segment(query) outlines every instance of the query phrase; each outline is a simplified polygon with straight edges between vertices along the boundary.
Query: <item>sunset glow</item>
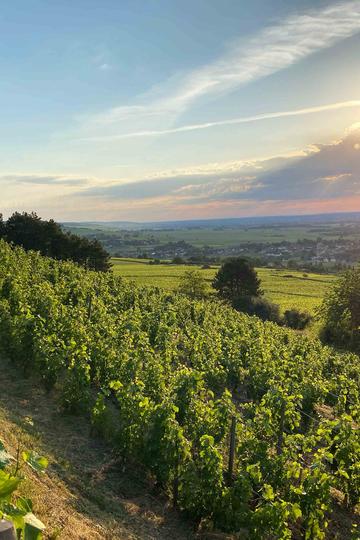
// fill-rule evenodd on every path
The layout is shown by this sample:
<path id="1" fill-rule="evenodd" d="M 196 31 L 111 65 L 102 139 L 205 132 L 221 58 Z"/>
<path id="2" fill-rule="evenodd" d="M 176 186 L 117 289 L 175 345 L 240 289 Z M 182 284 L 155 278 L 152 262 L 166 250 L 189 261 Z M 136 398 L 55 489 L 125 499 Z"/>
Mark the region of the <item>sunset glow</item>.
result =
<path id="1" fill-rule="evenodd" d="M 2 196 L 2 211 L 6 217 L 15 210 L 37 211 L 40 215 L 61 220 L 132 220 L 136 221 L 313 213 L 360 210 L 360 4 L 357 0 L 325 1 L 296 0 L 292 2 L 257 0 L 252 2 L 188 1 L 115 2 L 50 2 L 31 0 L 21 10 L 9 3 L 3 7 L 2 34 L 7 51 L 1 57 L 3 83 L 0 89 L 3 105 L 0 183 Z"/>

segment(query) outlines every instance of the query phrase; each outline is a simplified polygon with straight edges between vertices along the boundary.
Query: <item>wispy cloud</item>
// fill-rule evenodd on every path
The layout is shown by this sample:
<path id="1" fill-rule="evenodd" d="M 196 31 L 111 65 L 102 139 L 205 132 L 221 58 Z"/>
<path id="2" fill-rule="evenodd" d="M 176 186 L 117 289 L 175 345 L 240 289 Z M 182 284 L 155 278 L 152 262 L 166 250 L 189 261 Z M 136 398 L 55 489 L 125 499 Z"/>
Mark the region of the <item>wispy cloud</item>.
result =
<path id="1" fill-rule="evenodd" d="M 352 177 L 352 173 L 340 173 L 342 174 L 324 176 L 317 179 L 316 180 L 321 182 L 325 181 L 330 182 L 336 182 L 347 179 L 351 177 Z"/>
<path id="2" fill-rule="evenodd" d="M 327 144 L 315 144 L 301 151 L 286 155 L 264 159 L 211 164 L 169 171 L 135 182 L 113 182 L 106 185 L 92 187 L 81 192 L 79 196 L 111 201 L 132 201 L 132 204 L 142 204 L 146 201 L 152 201 L 155 205 L 165 201 L 172 201 L 174 205 L 185 203 L 189 205 L 202 203 L 217 202 L 221 205 L 226 201 L 241 200 L 263 201 L 276 200 L 280 201 L 302 199 L 335 199 L 353 194 L 360 197 L 360 152 L 357 146 L 360 140 L 360 130 L 354 128 L 341 139 Z"/>
<path id="3" fill-rule="evenodd" d="M 109 64 L 107 63 L 103 63 L 99 65 L 99 69 L 102 71 L 110 71 L 112 68 L 113 67 Z"/>
<path id="4" fill-rule="evenodd" d="M 267 157 L 262 159 L 215 163 L 163 171 L 149 177 L 144 177 L 136 181 L 125 181 L 115 180 L 106 184 L 92 186 L 80 192 L 79 196 L 102 198 L 109 200 L 118 199 L 137 201 L 167 197 L 184 198 L 188 199 L 194 197 L 204 196 L 210 192 L 225 194 L 228 190 L 226 186 L 231 186 L 230 191 L 238 193 L 248 191 L 250 186 L 258 185 L 258 176 L 266 172 L 276 171 L 289 164 L 320 150 L 315 145 L 307 149 L 278 156 Z"/>
<path id="5" fill-rule="evenodd" d="M 97 47 L 97 51 L 91 59 L 91 62 L 101 71 L 111 71 L 113 68 L 113 64 L 108 60 L 111 56 L 108 49 L 102 45 Z"/>
<path id="6" fill-rule="evenodd" d="M 334 4 L 321 9 L 315 9 L 295 14 L 280 22 L 264 29 L 256 35 L 240 39 L 232 44 L 222 56 L 213 62 L 198 68 L 182 76 L 175 76 L 139 98 L 137 103 L 113 108 L 89 119 L 88 126 L 107 126 L 120 122 L 126 126 L 126 120 L 136 120 L 139 128 L 153 125 L 156 120 L 164 130 L 164 121 L 172 122 L 195 102 L 201 98 L 227 93 L 241 86 L 284 69 L 323 49 L 330 47 L 336 43 L 355 34 L 360 31 L 360 1 L 352 0 Z"/>
<path id="7" fill-rule="evenodd" d="M 180 133 L 184 132 L 207 129 L 215 127 L 240 124 L 249 123 L 271 119 L 277 119 L 287 117 L 306 115 L 339 109 L 360 107 L 360 100 L 350 100 L 343 102 L 338 102 L 330 104 L 291 110 L 285 111 L 278 111 L 249 116 L 217 121 L 186 125 L 162 130 L 148 130 L 133 132 L 118 134 L 107 136 L 84 137 L 80 140 L 97 142 L 101 141 L 143 137 L 149 137 Z"/>
<path id="8" fill-rule="evenodd" d="M 61 215 L 61 219 L 119 219 L 151 220 L 158 219 L 182 219 L 194 217 L 217 217 L 244 215 L 278 215 L 286 213 L 315 213 L 346 210 L 358 210 L 360 202 L 360 128 L 354 125 L 342 138 L 327 144 L 315 144 L 297 152 L 263 159 L 212 163 L 184 168 L 162 171 L 149 177 L 142 177 L 137 182 L 124 179 L 111 180 L 90 177 L 88 185 L 64 189 L 63 185 L 58 185 L 57 179 L 66 182 L 65 178 L 71 180 L 75 175 L 1 175 L 0 180 L 2 191 L 3 211 L 8 214 L 16 209 L 34 208 L 44 215 Z M 11 183 L 23 181 L 27 184 L 22 187 L 23 203 L 19 205 L 18 196 L 11 187 Z M 51 187 L 45 190 L 40 183 L 48 181 Z M 59 195 L 63 196 L 59 210 Z"/>
<path id="9" fill-rule="evenodd" d="M 45 174 L 4 174 L 0 176 L 0 184 L 6 182 L 6 183 L 27 184 L 47 185 L 68 186 L 80 186 L 89 184 L 89 178 L 73 176 Z"/>

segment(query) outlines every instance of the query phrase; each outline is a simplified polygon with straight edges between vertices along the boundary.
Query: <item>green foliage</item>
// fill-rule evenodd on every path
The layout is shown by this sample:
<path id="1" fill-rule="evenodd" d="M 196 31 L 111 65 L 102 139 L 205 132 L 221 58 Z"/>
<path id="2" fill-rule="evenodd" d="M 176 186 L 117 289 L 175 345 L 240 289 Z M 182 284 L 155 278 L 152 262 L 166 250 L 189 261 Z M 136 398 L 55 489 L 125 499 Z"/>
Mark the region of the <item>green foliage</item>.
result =
<path id="1" fill-rule="evenodd" d="M 232 303 L 242 297 L 254 297 L 259 296 L 263 293 L 260 288 L 260 281 L 254 268 L 248 259 L 241 258 L 234 258 L 226 261 L 217 273 L 213 281 L 213 287 L 218 293 L 219 297 Z"/>
<path id="2" fill-rule="evenodd" d="M 0 440 L 0 519 L 5 519 L 12 522 L 16 531 L 19 540 L 41 540 L 43 531 L 45 527 L 43 523 L 33 515 L 32 501 L 23 497 L 16 496 L 15 492 L 24 478 L 21 472 L 26 464 L 38 473 L 42 473 L 46 468 L 48 464 L 47 459 L 32 452 L 26 451 L 21 452 L 21 461 L 19 451 L 17 458 L 12 457 L 6 450 L 2 442 Z M 13 464 L 13 469 L 12 471 L 9 464 Z"/>
<path id="3" fill-rule="evenodd" d="M 307 280 L 303 277 L 302 272 L 293 271 L 291 278 L 283 278 L 287 274 L 287 270 L 282 270 L 267 268 L 256 268 L 264 293 L 269 300 L 280 305 L 282 311 L 295 308 L 313 314 L 336 279 L 336 275 L 326 274 L 309 274 Z M 213 280 L 218 268 L 215 266 L 205 269 L 199 266 L 164 264 L 157 266 L 150 266 L 144 261 L 136 259 L 123 259 L 112 259 L 112 270 L 115 275 L 126 278 L 141 286 L 155 286 L 168 291 L 176 291 L 185 270 L 199 269 L 209 285 Z"/>
<path id="4" fill-rule="evenodd" d="M 30 213 L 22 212 L 24 213 L 14 212 L 5 223 L 0 214 L 0 237 L 13 244 L 22 246 L 24 249 L 29 250 L 39 251 L 44 255 L 50 256 L 57 259 L 71 260 L 92 269 L 102 271 L 107 271 L 110 267 L 109 256 L 100 243 L 96 239 L 92 240 L 73 234 L 64 232 L 60 225 L 52 220 L 46 221 L 38 217 L 34 212 Z"/>
<path id="5" fill-rule="evenodd" d="M 284 324 L 289 327 L 298 330 L 302 330 L 308 326 L 312 320 L 312 316 L 306 312 L 302 312 L 296 309 L 292 309 L 284 311 Z"/>
<path id="6" fill-rule="evenodd" d="M 333 453 L 333 460 L 335 475 L 337 479 L 337 484 L 340 490 L 344 493 L 347 506 L 353 508 L 360 500 L 360 442 L 358 430 L 353 424 L 353 417 L 344 413 L 334 425 L 333 434 L 333 444 L 331 449 Z"/>
<path id="7" fill-rule="evenodd" d="M 179 288 L 179 292 L 188 296 L 193 299 L 200 299 L 206 296 L 207 292 L 207 286 L 206 281 L 200 271 L 196 270 L 189 270 L 184 272 L 183 276 L 181 278 Z"/>
<path id="8" fill-rule="evenodd" d="M 319 312 L 324 322 L 322 334 L 323 338 L 326 342 L 335 343 L 360 353 L 360 267 L 346 271 L 342 274 L 331 291 L 325 298 Z"/>
<path id="9" fill-rule="evenodd" d="M 91 272 L 71 263 L 54 261 L 0 242 L 0 341 L 4 351 L 21 370 L 37 372 L 49 390 L 55 386 L 66 410 L 82 409 L 90 414 L 96 431 L 103 434 L 122 458 L 140 464 L 179 507 L 197 519 L 205 519 L 215 527 L 227 531 L 246 530 L 250 538 L 288 538 L 295 526 L 304 530 L 304 538 L 324 539 L 327 515 L 330 511 L 330 486 L 341 490 L 349 507 L 355 506 L 358 495 L 358 448 L 355 427 L 359 422 L 359 358 L 353 354 L 341 355 L 292 331 L 237 312 L 223 303 L 194 299 L 156 289 L 136 287 L 110 274 Z M 235 458 L 232 479 L 227 473 L 231 417 L 237 420 Z M 330 422 L 321 418 L 317 411 L 322 404 L 331 406 L 336 419 Z M 42 466 L 36 455 L 30 459 L 25 452 L 24 457 L 30 466 Z M 0 463 L 8 463 L 6 452 L 0 447 Z"/>
<path id="10" fill-rule="evenodd" d="M 275 304 L 264 298 L 255 296 L 245 296 L 233 299 L 232 305 L 236 310 L 241 311 L 250 315 L 254 315 L 258 317 L 264 321 L 271 321 L 280 324 L 282 321 L 279 305 Z"/>

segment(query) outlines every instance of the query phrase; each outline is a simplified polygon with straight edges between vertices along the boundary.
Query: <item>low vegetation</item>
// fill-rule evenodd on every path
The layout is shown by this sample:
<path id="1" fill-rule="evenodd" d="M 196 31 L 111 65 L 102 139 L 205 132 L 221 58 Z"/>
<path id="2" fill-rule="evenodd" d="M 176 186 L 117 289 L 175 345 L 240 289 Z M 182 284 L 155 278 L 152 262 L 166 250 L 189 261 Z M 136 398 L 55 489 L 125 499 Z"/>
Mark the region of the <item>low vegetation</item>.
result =
<path id="1" fill-rule="evenodd" d="M 180 280 L 180 284 L 178 290 L 179 292 L 188 296 L 193 299 L 199 299 L 207 297 L 207 285 L 205 280 L 203 276 L 199 270 L 193 269 L 185 271 L 183 275 Z"/>
<path id="2" fill-rule="evenodd" d="M 13 503 L 20 499 L 31 499 L 34 513 L 45 525 L 43 540 L 132 540 L 136 539 L 167 540 L 189 540 L 194 537 L 190 521 L 182 519 L 162 495 L 151 480 L 147 478 L 139 464 L 124 463 L 116 450 L 99 437 L 94 436 L 90 418 L 80 414 L 65 414 L 59 406 L 59 394 L 55 388 L 50 394 L 39 381 L 38 374 L 24 377 L 17 364 L 10 361 L 2 355 L 0 375 L 0 414 L 1 436 L 6 452 L 16 459 L 17 454 L 26 449 L 47 457 L 49 464 L 44 472 L 39 472 L 26 463 L 21 470 L 22 480 L 13 496 Z M 11 461 L 6 471 L 14 470 L 15 459 Z"/>
<path id="3" fill-rule="evenodd" d="M 304 330 L 312 320 L 312 316 L 308 313 L 296 309 L 286 310 L 283 316 L 281 315 L 280 306 L 265 298 L 261 289 L 261 282 L 255 269 L 247 259 L 241 258 L 233 258 L 226 261 L 217 272 L 212 282 L 212 286 L 217 295 L 212 296 L 224 301 L 238 311 L 259 317 L 262 321 L 269 321 L 298 330 Z M 209 296 L 206 281 L 201 271 L 195 269 L 185 271 L 180 279 L 179 292 L 188 296 L 193 299 Z"/>
<path id="4" fill-rule="evenodd" d="M 15 493 L 18 488 L 20 483 L 24 480 L 23 469 L 26 463 L 34 470 L 41 473 L 47 466 L 47 460 L 37 454 L 21 449 L 19 445 L 15 456 L 11 455 L 0 439 L 0 518 L 8 529 L 8 534 L 7 538 L 10 540 L 10 531 L 12 531 L 15 538 L 15 531 L 18 540 L 40 540 L 45 526 L 33 513 L 33 505 L 31 499 L 19 496 L 15 498 Z"/>
<path id="5" fill-rule="evenodd" d="M 341 355 L 290 330 L 241 314 L 218 302 L 192 299 L 157 289 L 135 287 L 111 274 L 90 272 L 68 262 L 57 262 L 0 242 L 0 337 L 4 351 L 14 365 L 26 372 L 37 372 L 49 392 L 56 387 L 64 410 L 81 411 L 91 416 L 95 432 L 102 435 L 124 461 L 139 463 L 176 506 L 204 528 L 238 531 L 252 539 L 303 537 L 309 539 L 324 539 L 328 529 L 335 526 L 332 513 L 337 503 L 354 519 L 359 498 L 360 450 L 358 434 L 359 412 L 359 357 L 351 354 Z M 350 539 L 352 531 L 348 528 L 341 533 Z"/>

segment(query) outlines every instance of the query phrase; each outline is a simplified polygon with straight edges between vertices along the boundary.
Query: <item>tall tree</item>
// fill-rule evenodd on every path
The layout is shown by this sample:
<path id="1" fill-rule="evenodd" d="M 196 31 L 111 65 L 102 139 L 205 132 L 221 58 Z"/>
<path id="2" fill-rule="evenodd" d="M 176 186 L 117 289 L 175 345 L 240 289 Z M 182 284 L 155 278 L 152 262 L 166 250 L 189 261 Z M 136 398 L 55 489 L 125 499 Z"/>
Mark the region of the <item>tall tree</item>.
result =
<path id="1" fill-rule="evenodd" d="M 319 312 L 323 319 L 324 325 L 322 332 L 322 336 L 325 341 L 334 343 L 343 347 L 348 348 L 360 353 L 360 267 L 345 271 L 335 284 L 332 290 L 325 297 Z"/>
<path id="2" fill-rule="evenodd" d="M 3 238 L 5 235 L 5 223 L 4 225 L 3 216 L 1 212 L 0 214 L 0 238 Z"/>
<path id="3" fill-rule="evenodd" d="M 225 262 L 215 276 L 212 285 L 217 291 L 220 298 L 224 299 L 232 303 L 236 300 L 243 297 L 256 297 L 262 295 L 262 292 L 260 288 L 261 283 L 253 266 L 250 261 L 244 258 L 232 258 Z"/>

